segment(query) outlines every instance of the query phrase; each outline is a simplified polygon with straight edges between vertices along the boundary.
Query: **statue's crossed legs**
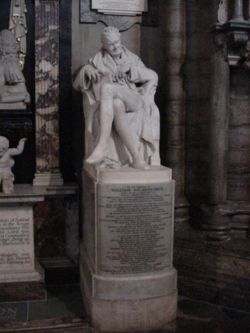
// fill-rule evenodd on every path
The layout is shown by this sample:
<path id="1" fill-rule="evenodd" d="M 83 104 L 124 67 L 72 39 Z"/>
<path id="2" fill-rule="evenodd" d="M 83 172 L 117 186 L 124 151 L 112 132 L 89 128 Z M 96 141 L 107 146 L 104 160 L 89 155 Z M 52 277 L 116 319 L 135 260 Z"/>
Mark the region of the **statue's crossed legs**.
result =
<path id="1" fill-rule="evenodd" d="M 149 169 L 148 165 L 139 154 L 139 141 L 138 139 L 129 126 L 126 120 L 126 113 L 131 112 L 143 112 L 143 97 L 135 90 L 130 89 L 126 86 L 115 83 L 104 83 L 101 88 L 100 118 L 100 133 L 97 145 L 91 155 L 86 160 L 87 163 L 92 164 L 96 164 L 102 162 L 105 157 L 105 152 L 108 144 L 113 124 L 124 145 L 125 145 L 132 157 L 132 167 L 140 169 Z"/>

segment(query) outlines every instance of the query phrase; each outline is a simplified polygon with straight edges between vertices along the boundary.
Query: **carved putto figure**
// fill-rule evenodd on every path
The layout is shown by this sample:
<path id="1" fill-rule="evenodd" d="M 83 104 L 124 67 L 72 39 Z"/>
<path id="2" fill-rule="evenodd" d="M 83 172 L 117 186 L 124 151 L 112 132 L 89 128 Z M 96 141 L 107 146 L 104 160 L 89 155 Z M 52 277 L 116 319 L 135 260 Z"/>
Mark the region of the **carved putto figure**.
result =
<path id="1" fill-rule="evenodd" d="M 152 165 L 160 165 L 159 148 L 159 111 L 154 101 L 154 97 L 158 81 L 158 76 L 154 71 L 146 67 L 138 56 L 129 51 L 122 43 L 118 29 L 111 27 L 106 27 L 101 35 L 102 46 L 100 50 L 79 72 L 74 82 L 74 88 L 83 92 L 83 104 L 85 119 L 85 152 L 87 156 L 86 162 L 95 166 L 108 167 L 119 167 L 127 165 L 140 169 L 147 169 Z"/>
<path id="2" fill-rule="evenodd" d="M 2 30 L 0 33 L 0 105 L 1 109 L 8 108 L 15 108 L 15 103 L 22 103 L 23 107 L 30 102 L 30 96 L 26 88 L 25 79 L 21 71 L 18 63 L 16 42 L 13 34 L 8 30 Z"/>
<path id="3" fill-rule="evenodd" d="M 17 147 L 15 148 L 9 148 L 9 141 L 6 137 L 2 136 L 0 136 L 0 184 L 2 188 L 2 192 L 6 194 L 8 194 L 12 192 L 14 187 L 13 185 L 14 179 L 14 175 L 11 170 L 14 165 L 14 161 L 13 156 L 19 155 L 23 152 L 26 139 L 27 138 L 22 138 L 19 142 Z"/>

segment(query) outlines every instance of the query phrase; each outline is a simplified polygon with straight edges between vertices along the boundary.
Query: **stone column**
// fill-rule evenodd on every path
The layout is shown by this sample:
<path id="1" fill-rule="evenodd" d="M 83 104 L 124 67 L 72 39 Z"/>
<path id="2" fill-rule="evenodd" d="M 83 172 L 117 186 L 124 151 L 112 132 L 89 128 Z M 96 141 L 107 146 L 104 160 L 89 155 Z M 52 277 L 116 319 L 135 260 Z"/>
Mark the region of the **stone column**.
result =
<path id="1" fill-rule="evenodd" d="M 210 129 L 209 134 L 209 139 L 208 143 L 209 147 L 208 154 L 210 162 L 207 177 L 209 178 L 208 195 L 208 204 L 203 206 L 206 219 L 205 228 L 207 222 L 208 234 L 209 238 L 221 240 L 229 238 L 230 224 L 230 220 L 228 216 L 228 206 L 226 205 L 227 197 L 227 173 L 228 165 L 227 161 L 228 153 L 228 136 L 229 116 L 228 112 L 229 90 L 229 67 L 223 56 L 223 45 L 217 44 L 215 42 L 213 53 L 211 59 L 211 74 L 210 107 L 209 111 L 210 115 L 210 120 L 208 125 Z M 221 36 L 217 35 L 217 39 Z"/>
<path id="2" fill-rule="evenodd" d="M 167 88 L 166 97 L 167 104 L 166 105 L 167 139 L 166 151 L 165 153 L 167 165 L 173 169 L 173 177 L 176 182 L 176 193 L 175 218 L 176 222 L 185 221 L 189 219 L 189 205 L 184 195 L 185 177 L 185 115 L 186 111 L 185 102 L 185 95 L 182 71 L 185 60 L 186 52 L 186 30 L 185 7 L 185 0 L 170 0 L 166 2 L 166 21 L 165 26 L 166 34 L 166 84 Z"/>
<path id="3" fill-rule="evenodd" d="M 232 21 L 244 21 L 243 10 L 243 0 L 234 0 L 234 11 Z"/>
<path id="4" fill-rule="evenodd" d="M 226 61 L 225 44 L 225 36 L 220 27 L 215 23 L 225 20 L 218 20 L 218 12 L 221 8 L 218 1 L 205 2 L 201 0 L 187 2 L 188 31 L 187 35 L 189 45 L 188 50 L 186 71 L 187 75 L 186 83 L 187 91 L 187 156 L 186 160 L 187 172 L 187 182 L 186 190 L 192 206 L 192 221 L 207 230 L 210 238 L 222 240 L 228 238 L 230 227 L 230 219 L 228 215 L 227 195 L 228 124 L 229 67 Z M 215 24 L 213 32 L 208 28 Z"/>
<path id="5" fill-rule="evenodd" d="M 63 181 L 59 169 L 59 78 L 59 0 L 35 0 L 35 80 L 36 84 L 35 103 L 36 135 L 36 172 L 33 184 L 36 185 L 49 186 L 62 185 Z"/>

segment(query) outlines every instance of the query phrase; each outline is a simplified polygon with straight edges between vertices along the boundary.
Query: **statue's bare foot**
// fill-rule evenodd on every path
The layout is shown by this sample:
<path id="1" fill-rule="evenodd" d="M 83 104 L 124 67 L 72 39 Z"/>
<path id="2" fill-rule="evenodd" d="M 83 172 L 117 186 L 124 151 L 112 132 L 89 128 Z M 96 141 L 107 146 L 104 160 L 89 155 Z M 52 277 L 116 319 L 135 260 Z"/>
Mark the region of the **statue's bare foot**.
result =
<path id="1" fill-rule="evenodd" d="M 104 157 L 104 152 L 103 154 L 104 150 L 102 148 L 98 147 L 96 147 L 94 151 L 92 153 L 86 160 L 87 163 L 90 164 L 97 164 L 103 161 Z"/>
<path id="2" fill-rule="evenodd" d="M 143 160 L 138 158 L 137 158 L 133 160 L 132 167 L 136 169 L 147 170 L 150 168 L 148 164 Z"/>

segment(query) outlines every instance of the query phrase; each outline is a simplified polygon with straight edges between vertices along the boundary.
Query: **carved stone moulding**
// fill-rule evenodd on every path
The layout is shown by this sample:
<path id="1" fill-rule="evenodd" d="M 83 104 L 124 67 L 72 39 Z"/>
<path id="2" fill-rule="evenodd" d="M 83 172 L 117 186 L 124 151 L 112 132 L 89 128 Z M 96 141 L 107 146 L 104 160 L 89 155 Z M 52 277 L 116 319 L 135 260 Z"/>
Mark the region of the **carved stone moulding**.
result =
<path id="1" fill-rule="evenodd" d="M 208 205 L 203 205 L 199 208 L 200 212 L 203 217 L 201 223 L 202 228 L 208 231 L 208 238 L 214 240 L 227 240 L 236 235 L 242 236 L 247 236 L 249 231 L 250 209 L 250 202 L 234 202 L 228 201 L 222 204 Z"/>
<path id="2" fill-rule="evenodd" d="M 226 58 L 228 62 L 230 67 L 242 67 L 246 69 L 250 69 L 250 21 L 239 21 L 231 20 L 224 24 L 217 24 L 215 29 L 217 33 L 223 33 L 224 37 L 226 52 Z"/>

